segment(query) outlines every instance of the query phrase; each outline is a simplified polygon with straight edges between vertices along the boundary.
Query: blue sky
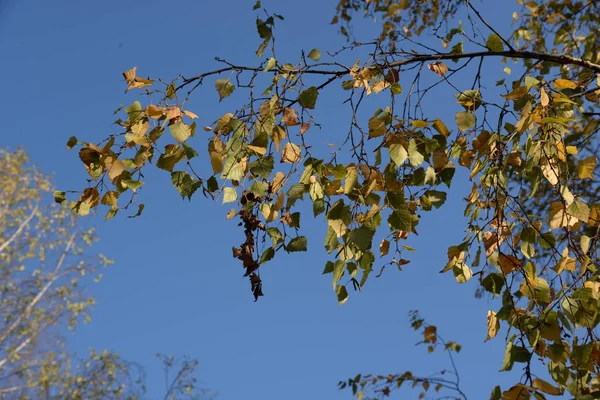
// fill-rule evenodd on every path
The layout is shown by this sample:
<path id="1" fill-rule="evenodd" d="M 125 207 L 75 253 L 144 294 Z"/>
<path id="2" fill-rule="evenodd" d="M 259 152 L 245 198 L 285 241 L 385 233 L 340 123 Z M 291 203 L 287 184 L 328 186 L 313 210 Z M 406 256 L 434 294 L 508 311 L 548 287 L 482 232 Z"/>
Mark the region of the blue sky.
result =
<path id="1" fill-rule="evenodd" d="M 224 216 L 230 208 L 197 196 L 190 202 L 182 201 L 164 171 L 151 172 L 141 196 L 147 205 L 142 218 L 128 219 L 122 215 L 105 223 L 101 216 L 88 218 L 97 226 L 102 240 L 95 248 L 118 261 L 106 274 L 101 284 L 90 289 L 98 300 L 92 322 L 68 338 L 73 351 L 85 353 L 88 347 L 107 348 L 146 367 L 151 399 L 162 398 L 163 380 L 155 352 L 190 356 L 200 360 L 199 378 L 224 400 L 257 399 L 351 398 L 349 393 L 337 391 L 336 383 L 360 372 L 387 373 L 408 370 L 424 375 L 449 366 L 445 357 L 428 356 L 425 348 L 413 346 L 420 339 L 409 327 L 407 312 L 415 308 L 449 340 L 456 340 L 464 346 L 457 360 L 465 392 L 473 399 L 487 398 L 493 386 L 519 376 L 518 365 L 513 373 L 499 373 L 504 349 L 502 337 L 485 344 L 487 310 L 499 308 L 493 301 L 474 299 L 475 284 L 457 285 L 451 274 L 439 274 L 446 261 L 446 247 L 459 243 L 463 235 L 462 198 L 469 191 L 464 174 L 460 175 L 444 208 L 423 215 L 418 234 L 406 243 L 417 249 L 402 273 L 388 268 L 380 279 L 371 278 L 362 294 L 353 294 L 344 306 L 338 307 L 329 277 L 320 274 L 328 258 L 322 246 L 325 230 L 323 222 L 304 216 L 302 232 L 309 237 L 310 252 L 277 258 L 262 269 L 265 297 L 254 303 L 238 261 L 231 258 L 231 247 L 242 242 L 242 232 Z M 259 62 L 253 54 L 259 42 L 251 2 L 150 1 L 56 2 L 17 0 L 4 2 L 0 10 L 0 78 L 4 116 L 1 147 L 23 146 L 43 171 L 52 172 L 60 189 L 82 188 L 86 175 L 75 152 L 68 152 L 64 144 L 72 134 L 85 141 L 98 141 L 115 131 L 113 110 L 138 98 L 132 93 L 125 95 L 121 73 L 136 65 L 140 75 L 169 78 L 181 73 L 188 75 L 215 68 L 214 55 L 239 64 Z M 337 50 L 344 43 L 330 24 L 334 11 L 335 1 L 274 2 L 266 0 L 262 5 L 287 18 L 277 25 L 277 42 L 286 47 L 279 56 L 295 61 L 301 49 Z M 210 80 L 194 99 L 192 108 L 200 117 L 200 124 L 208 124 L 236 105 L 234 101 L 219 104 Z M 319 100 L 328 106 L 320 115 L 324 128 L 306 134 L 334 136 L 347 112 L 340 97 L 322 95 Z M 481 11 L 493 21 L 509 21 L 514 7 L 488 4 Z M 446 109 L 431 103 L 450 126 L 458 107 L 450 97 Z M 203 157 L 207 138 L 200 134 L 193 139 Z M 473 76 L 464 76 L 469 89 Z M 503 67 L 489 73 L 498 76 Z"/>

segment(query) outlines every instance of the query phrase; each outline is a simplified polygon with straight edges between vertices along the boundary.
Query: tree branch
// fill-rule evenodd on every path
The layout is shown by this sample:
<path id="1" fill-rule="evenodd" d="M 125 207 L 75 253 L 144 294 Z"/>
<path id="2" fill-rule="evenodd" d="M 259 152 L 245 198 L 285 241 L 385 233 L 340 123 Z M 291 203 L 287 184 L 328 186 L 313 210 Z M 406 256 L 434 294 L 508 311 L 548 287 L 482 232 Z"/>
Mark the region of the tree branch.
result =
<path id="1" fill-rule="evenodd" d="M 36 205 L 32 211 L 26 219 L 22 222 L 18 228 L 11 236 L 8 240 L 0 245 L 0 253 L 2 253 L 20 234 L 23 230 L 30 222 L 33 218 L 38 209 L 38 205 Z"/>
<path id="2" fill-rule="evenodd" d="M 415 54 L 408 58 L 401 60 L 384 64 L 376 64 L 365 68 L 376 70 L 387 69 L 406 65 L 431 61 L 466 59 L 467 58 L 503 57 L 521 59 L 529 59 L 550 62 L 562 65 L 576 65 L 600 74 L 600 64 L 595 63 L 580 58 L 567 55 L 551 54 L 527 51 L 511 50 L 505 51 L 483 51 L 457 54 L 453 53 Z M 240 71 L 259 72 L 264 70 L 260 67 L 249 67 L 230 64 L 231 66 L 204 73 L 186 79 L 175 89 L 178 90 L 192 83 L 213 75 L 217 75 L 222 73 Z M 329 70 L 315 69 L 319 64 L 298 70 L 298 73 L 330 76 L 339 77 L 349 73 L 351 69 Z M 265 72 L 276 73 L 280 71 L 277 68 Z M 398 53 L 385 53 L 391 55 L 398 55 Z"/>

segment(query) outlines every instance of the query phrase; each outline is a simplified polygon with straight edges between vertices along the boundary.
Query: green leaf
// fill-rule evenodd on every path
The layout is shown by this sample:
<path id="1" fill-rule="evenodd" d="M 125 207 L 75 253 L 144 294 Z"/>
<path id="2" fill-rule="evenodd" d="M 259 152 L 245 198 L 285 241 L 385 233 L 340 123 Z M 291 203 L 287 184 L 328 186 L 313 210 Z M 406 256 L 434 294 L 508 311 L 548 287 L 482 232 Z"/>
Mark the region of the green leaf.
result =
<path id="1" fill-rule="evenodd" d="M 258 2 L 257 0 L 254 6 L 253 5 L 253 10 L 255 10 L 261 8 L 261 4 L 260 0 Z"/>
<path id="2" fill-rule="evenodd" d="M 302 236 L 297 236 L 299 237 L 294 238 L 287 244 L 286 249 L 287 252 L 292 252 L 307 251 L 307 241 L 306 237 Z"/>
<path id="3" fill-rule="evenodd" d="M 259 260 L 259 264 L 261 265 L 265 263 L 273 258 L 275 254 L 275 249 L 274 251 L 273 247 L 269 247 L 263 252 Z"/>
<path id="4" fill-rule="evenodd" d="M 485 277 L 482 283 L 484 289 L 493 294 L 497 296 L 501 294 L 504 283 L 504 276 L 500 273 L 491 273 Z"/>
<path id="5" fill-rule="evenodd" d="M 185 140 L 191 136 L 191 130 L 190 126 L 180 121 L 170 126 L 170 131 L 173 137 L 180 143 L 184 142 Z"/>
<path id="6" fill-rule="evenodd" d="M 308 57 L 314 61 L 319 61 L 321 56 L 321 54 L 319 50 L 315 48 L 309 52 Z"/>
<path id="7" fill-rule="evenodd" d="M 456 115 L 456 122 L 459 129 L 462 132 L 474 127 L 476 123 L 476 119 L 475 114 L 474 114 L 470 112 L 457 112 Z"/>
<path id="8" fill-rule="evenodd" d="M 338 285 L 336 289 L 336 293 L 339 305 L 343 304 L 347 301 L 348 297 L 348 293 L 346 287 L 343 285 Z"/>
<path id="9" fill-rule="evenodd" d="M 499 386 L 494 387 L 494 388 L 490 397 L 490 400 L 502 400 L 502 394 L 501 387 Z"/>
<path id="10" fill-rule="evenodd" d="M 401 94 L 403 91 L 401 85 L 398 83 L 394 83 L 390 88 L 391 93 L 395 95 Z"/>
<path id="11" fill-rule="evenodd" d="M 316 104 L 317 98 L 319 93 L 317 87 L 312 86 L 302 92 L 297 100 L 302 107 L 310 109 L 314 109 Z"/>
<path id="12" fill-rule="evenodd" d="M 377 117 L 373 117 L 368 121 L 369 133 L 369 138 L 379 137 L 383 135 L 387 132 L 387 122 L 385 118 Z"/>
<path id="13" fill-rule="evenodd" d="M 325 274 L 332 273 L 334 269 L 334 263 L 330 261 L 327 261 L 327 262 L 324 269 L 322 273 L 323 275 Z"/>
<path id="14" fill-rule="evenodd" d="M 266 72 L 270 70 L 271 69 L 276 66 L 276 59 L 272 57 L 271 57 L 268 62 L 266 67 L 265 67 L 263 71 Z"/>
<path id="15" fill-rule="evenodd" d="M 267 233 L 270 237 L 274 246 L 275 246 L 284 241 L 284 238 L 281 232 L 278 228 L 274 227 L 270 227 L 268 228 L 267 229 Z"/>
<path id="16" fill-rule="evenodd" d="M 329 254 L 335 250 L 336 250 L 339 244 L 338 238 L 336 233 L 334 229 L 328 226 L 328 230 L 325 239 L 325 248 L 328 254 Z"/>
<path id="17" fill-rule="evenodd" d="M 388 150 L 389 150 L 390 159 L 398 166 L 402 165 L 406 160 L 408 157 L 408 153 L 406 149 L 404 148 L 402 144 L 393 144 L 391 145 L 390 145 Z"/>
<path id="18" fill-rule="evenodd" d="M 333 282 L 333 288 L 336 288 L 338 280 L 339 281 L 340 280 L 344 273 L 344 267 L 345 263 L 343 261 L 339 260 L 337 262 L 336 260 L 333 270 L 333 278 L 332 276 Z"/>
<path id="19" fill-rule="evenodd" d="M 302 199 L 305 192 L 305 185 L 303 184 L 294 184 L 296 185 L 291 186 L 287 193 L 288 199 L 288 208 L 295 203 L 296 200 Z"/>
<path id="20" fill-rule="evenodd" d="M 144 184 L 145 183 L 138 180 L 122 180 L 121 183 L 123 186 L 131 189 L 135 192 L 136 190 Z"/>
<path id="21" fill-rule="evenodd" d="M 248 166 L 250 173 L 256 176 L 260 177 L 264 179 L 268 179 L 274 167 L 274 158 L 271 156 L 265 156 L 267 157 L 262 157 L 250 163 Z"/>
<path id="22" fill-rule="evenodd" d="M 198 156 L 198 154 L 194 148 L 184 142 L 183 141 L 182 146 L 188 159 L 191 159 Z"/>
<path id="23" fill-rule="evenodd" d="M 374 231 L 363 226 L 358 228 L 351 231 L 349 237 L 352 242 L 360 249 L 358 250 L 365 251 L 371 249 L 372 245 L 372 241 L 375 231 Z"/>
<path id="24" fill-rule="evenodd" d="M 419 153 L 417 149 L 417 145 L 415 139 L 411 139 L 409 142 L 408 151 L 409 160 L 411 165 L 414 166 L 418 166 L 423 163 L 424 159 L 424 156 L 420 153 Z"/>
<path id="25" fill-rule="evenodd" d="M 171 176 L 172 182 L 183 198 L 188 197 L 186 198 L 190 199 L 194 192 L 201 186 L 201 182 L 199 180 L 195 180 L 186 172 L 180 171 L 172 172 Z"/>
<path id="26" fill-rule="evenodd" d="M 68 141 L 66 145 L 69 150 L 74 147 L 78 143 L 78 139 L 74 136 L 71 136 Z"/>
<path id="27" fill-rule="evenodd" d="M 53 196 L 54 194 L 54 201 L 57 203 L 61 204 L 65 202 L 66 200 L 66 193 L 63 191 L 54 191 Z"/>
<path id="28" fill-rule="evenodd" d="M 445 203 L 446 199 L 446 193 L 442 191 L 433 190 L 429 190 L 424 194 L 428 196 L 430 203 L 437 208 L 439 208 Z"/>
<path id="29" fill-rule="evenodd" d="M 494 52 L 500 52 L 504 50 L 503 43 L 502 39 L 497 35 L 493 33 L 491 34 L 490 34 L 487 40 L 486 45 L 487 48 Z"/>
<path id="30" fill-rule="evenodd" d="M 169 84 L 167 88 L 166 93 L 167 98 L 172 99 L 175 97 L 176 91 L 175 87 L 173 84 Z"/>
<path id="31" fill-rule="evenodd" d="M 222 204 L 224 204 L 234 202 L 237 200 L 237 196 L 238 196 L 237 192 L 235 188 L 227 187 L 226 186 L 223 190 L 224 195 Z"/>
<path id="32" fill-rule="evenodd" d="M 215 82 L 215 87 L 219 95 L 220 101 L 229 96 L 234 92 L 235 88 L 235 86 L 227 79 L 220 79 Z"/>
<path id="33" fill-rule="evenodd" d="M 567 208 L 567 213 L 572 216 L 576 218 L 580 221 L 587 223 L 589 218 L 590 212 L 588 205 L 582 202 L 577 200 L 570 204 Z"/>
<path id="34" fill-rule="evenodd" d="M 127 107 L 125 110 L 131 119 L 135 119 L 136 118 L 141 114 L 142 110 L 142 106 L 140 102 L 138 101 L 134 101 L 131 106 Z"/>
<path id="35" fill-rule="evenodd" d="M 135 215 L 129 216 L 127 217 L 130 218 L 135 218 L 141 216 L 142 213 L 145 207 L 145 205 L 143 204 L 139 204 L 138 207 L 138 209 Z M 108 217 L 108 214 L 107 215 Z"/>
<path id="36" fill-rule="evenodd" d="M 254 181 L 250 187 L 249 190 L 256 195 L 260 197 L 263 197 L 268 189 L 268 185 L 269 186 L 267 182 L 259 181 Z"/>

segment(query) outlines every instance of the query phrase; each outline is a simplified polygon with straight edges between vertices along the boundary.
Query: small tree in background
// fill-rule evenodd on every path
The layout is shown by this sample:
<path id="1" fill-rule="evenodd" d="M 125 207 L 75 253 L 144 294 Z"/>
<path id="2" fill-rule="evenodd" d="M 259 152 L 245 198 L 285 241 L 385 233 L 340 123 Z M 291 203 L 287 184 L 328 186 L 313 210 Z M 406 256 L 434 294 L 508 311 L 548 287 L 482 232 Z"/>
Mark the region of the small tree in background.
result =
<path id="1" fill-rule="evenodd" d="M 116 354 L 91 350 L 88 358 L 82 359 L 69 353 L 63 335 L 68 329 L 73 330 L 82 322 L 90 322 L 90 309 L 94 304 L 94 299 L 86 295 L 85 288 L 101 279 L 103 269 L 113 262 L 102 255 L 89 256 L 89 248 L 96 240 L 93 229 L 83 229 L 69 208 L 55 204 L 48 199 L 51 183 L 48 177 L 29 165 L 26 154 L 21 150 L 14 152 L 0 150 L 0 399 L 143 399 L 145 394 L 143 368 L 126 361 Z M 185 359 L 179 363 L 172 357 L 159 357 L 167 374 L 166 399 L 198 399 L 213 395 L 206 389 L 199 386 L 196 377 L 197 361 Z"/>

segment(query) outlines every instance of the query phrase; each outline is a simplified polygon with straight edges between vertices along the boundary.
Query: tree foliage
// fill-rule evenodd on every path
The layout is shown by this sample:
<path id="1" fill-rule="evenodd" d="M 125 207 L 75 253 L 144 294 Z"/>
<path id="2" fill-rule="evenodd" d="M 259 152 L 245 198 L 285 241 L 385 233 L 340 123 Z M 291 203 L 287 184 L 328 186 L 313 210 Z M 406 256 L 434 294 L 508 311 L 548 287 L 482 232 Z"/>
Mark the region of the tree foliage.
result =
<path id="1" fill-rule="evenodd" d="M 52 186 L 49 178 L 28 163 L 27 155 L 21 150 L 13 152 L 0 150 L 0 399 L 145 399 L 144 373 L 142 368 L 124 360 L 117 354 L 92 350 L 86 359 L 71 354 L 67 349 L 64 334 L 68 328 L 73 330 L 82 322 L 89 322 L 94 299 L 85 295 L 86 286 L 101 279 L 103 269 L 113 262 L 102 255 L 91 257 L 88 249 L 97 239 L 93 229 L 83 227 L 68 207 L 53 204 L 48 197 Z M 185 399 L 214 398 L 213 394 L 199 385 L 195 376 L 198 361 L 185 359 L 179 362 L 172 357 L 158 355 L 166 375 L 165 399 Z"/>
<path id="2" fill-rule="evenodd" d="M 314 238 L 304 237 L 300 226 L 309 202 L 314 216 L 325 220 L 324 245 L 331 258 L 322 272 L 331 275 L 339 304 L 346 302 L 352 289 L 360 291 L 377 265 L 407 265 L 411 248 L 402 242 L 416 232 L 422 214 L 444 205 L 458 167 L 468 175 L 470 190 L 459 194 L 465 198 L 465 237 L 448 248 L 448 260 L 438 269 L 453 276 L 458 284 L 476 280 L 478 294 L 498 297 L 497 309 L 488 311 L 488 340 L 505 330 L 506 354 L 501 370 L 511 370 L 516 362 L 524 365 L 524 375 L 513 387 L 493 390 L 492 399 L 541 398 L 566 391 L 579 398 L 597 398 L 599 391 L 600 346 L 596 334 L 600 296 L 597 251 L 600 202 L 594 173 L 598 158 L 598 103 L 600 95 L 600 56 L 597 39 L 600 19 L 600 4 L 591 0 L 516 1 L 513 19 L 496 28 L 485 19 L 485 9 L 467 0 L 340 0 L 333 21 L 349 42 L 335 53 L 311 49 L 294 60 L 276 58 L 275 26 L 283 25 L 285 17 L 265 11 L 257 1 L 258 62 L 245 65 L 218 58 L 221 68 L 171 80 L 139 78 L 135 68 L 124 73 L 128 89 L 140 89 L 145 96 L 120 111 L 117 130 L 97 145 L 71 137 L 67 147 L 78 145 L 80 158 L 91 177 L 91 184 L 69 203 L 82 216 L 100 204 L 108 208 L 107 219 L 137 203 L 145 169 L 155 166 L 169 173 L 173 184 L 184 199 L 200 195 L 236 205 L 226 216 L 240 220 L 242 243 L 232 250 L 250 280 L 255 299 L 263 295 L 260 267 L 285 252 L 305 251 Z M 344 134 L 317 134 L 324 94 L 350 111 Z M 217 90 L 211 97 L 232 107 L 228 113 L 200 120 L 186 105 L 203 84 Z M 379 37 L 367 43 L 355 39 L 356 14 L 374 18 L 382 29 Z M 191 136 L 205 137 L 207 150 L 197 151 L 187 142 Z M 439 113 L 442 104 L 454 110 L 454 120 L 445 120 Z M 538 378 L 535 371 L 545 368 L 552 384 Z M 341 97 L 335 86 L 347 91 Z M 66 201 L 62 192 L 56 198 Z"/>

